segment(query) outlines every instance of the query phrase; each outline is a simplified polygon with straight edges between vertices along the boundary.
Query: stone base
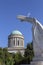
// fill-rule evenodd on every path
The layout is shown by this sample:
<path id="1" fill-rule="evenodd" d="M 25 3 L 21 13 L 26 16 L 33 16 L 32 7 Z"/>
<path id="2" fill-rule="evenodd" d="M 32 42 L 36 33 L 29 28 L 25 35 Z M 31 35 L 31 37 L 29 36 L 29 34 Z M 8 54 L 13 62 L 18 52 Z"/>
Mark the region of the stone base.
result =
<path id="1" fill-rule="evenodd" d="M 34 57 L 32 63 L 31 61 L 30 65 L 43 65 L 43 57 L 37 56 L 38 57 Z"/>
<path id="2" fill-rule="evenodd" d="M 29 64 L 32 65 L 43 65 L 43 61 L 33 61 Z"/>

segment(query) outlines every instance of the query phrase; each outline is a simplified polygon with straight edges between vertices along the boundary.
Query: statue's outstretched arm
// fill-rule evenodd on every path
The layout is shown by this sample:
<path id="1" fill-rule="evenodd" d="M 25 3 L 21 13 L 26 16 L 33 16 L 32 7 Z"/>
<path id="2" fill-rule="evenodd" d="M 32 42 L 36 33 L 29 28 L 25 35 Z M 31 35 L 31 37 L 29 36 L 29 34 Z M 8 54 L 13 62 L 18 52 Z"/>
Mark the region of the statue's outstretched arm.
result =
<path id="1" fill-rule="evenodd" d="M 21 15 L 19 15 L 16 17 L 22 21 L 25 21 L 33 23 L 36 23 L 35 18 L 25 16 Z"/>

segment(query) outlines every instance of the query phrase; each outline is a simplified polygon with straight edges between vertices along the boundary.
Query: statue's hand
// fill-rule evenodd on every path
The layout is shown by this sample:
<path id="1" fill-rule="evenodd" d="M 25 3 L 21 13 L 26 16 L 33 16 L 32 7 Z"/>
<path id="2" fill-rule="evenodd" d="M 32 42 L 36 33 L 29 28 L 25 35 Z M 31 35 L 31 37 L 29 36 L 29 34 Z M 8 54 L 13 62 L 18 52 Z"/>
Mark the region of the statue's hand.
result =
<path id="1" fill-rule="evenodd" d="M 26 16 L 19 15 L 16 17 L 22 21 L 24 21 L 26 18 Z"/>
<path id="2" fill-rule="evenodd" d="M 19 15 L 16 17 L 22 21 L 31 22 L 29 23 L 36 24 L 36 22 L 35 18 L 25 16 L 21 15 Z"/>

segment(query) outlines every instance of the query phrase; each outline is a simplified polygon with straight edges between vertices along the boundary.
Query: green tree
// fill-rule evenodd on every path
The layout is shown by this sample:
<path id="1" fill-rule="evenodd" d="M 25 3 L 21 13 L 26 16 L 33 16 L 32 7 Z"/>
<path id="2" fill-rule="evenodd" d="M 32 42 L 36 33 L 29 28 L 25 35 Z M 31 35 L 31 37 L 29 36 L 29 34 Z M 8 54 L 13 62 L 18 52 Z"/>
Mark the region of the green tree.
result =
<path id="1" fill-rule="evenodd" d="M 3 54 L 3 50 L 4 49 L 0 48 L 0 65 L 3 64 L 4 65 L 4 59 Z"/>
<path id="2" fill-rule="evenodd" d="M 20 52 L 19 52 L 15 54 L 15 59 L 14 57 L 15 61 L 15 65 L 17 65 L 21 64 L 22 58 L 23 58 Z"/>
<path id="3" fill-rule="evenodd" d="M 5 48 L 3 49 L 4 55 L 5 60 L 4 58 L 5 65 L 14 65 L 14 62 L 12 54 L 9 53 L 7 49 L 8 48 Z"/>
<path id="4" fill-rule="evenodd" d="M 32 43 L 28 43 L 26 48 L 25 51 L 24 56 L 27 60 L 26 59 L 27 63 L 30 63 L 30 60 L 31 62 L 34 55 L 33 48 L 33 43 L 31 42 Z"/>
<path id="5" fill-rule="evenodd" d="M 28 43 L 26 48 L 25 51 L 24 56 L 22 56 L 20 52 L 16 53 L 16 54 L 13 53 L 9 53 L 7 48 L 0 48 L 0 65 L 16 65 L 25 64 L 29 64 L 32 59 L 34 55 L 33 50 L 33 43 Z"/>

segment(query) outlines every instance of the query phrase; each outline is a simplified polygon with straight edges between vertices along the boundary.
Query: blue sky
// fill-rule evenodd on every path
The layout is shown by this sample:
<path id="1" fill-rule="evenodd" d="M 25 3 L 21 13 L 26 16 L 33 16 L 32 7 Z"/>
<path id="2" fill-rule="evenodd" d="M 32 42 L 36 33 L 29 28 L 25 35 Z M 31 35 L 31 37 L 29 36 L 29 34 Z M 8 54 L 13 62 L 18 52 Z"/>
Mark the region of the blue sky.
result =
<path id="1" fill-rule="evenodd" d="M 28 13 L 29 13 L 31 17 L 35 17 L 36 18 L 43 24 L 43 0 L 0 0 L 0 47 L 7 47 L 8 41 L 8 36 L 13 30 L 17 30 L 21 31 L 24 36 L 25 43 L 24 41 L 26 47 L 27 43 L 32 41 L 32 31 L 31 33 L 32 25 L 31 24 L 26 22 L 27 23 L 23 22 L 23 23 L 19 21 L 16 17 L 16 16 L 20 14 L 21 15 L 26 15 L 26 17 Z"/>

